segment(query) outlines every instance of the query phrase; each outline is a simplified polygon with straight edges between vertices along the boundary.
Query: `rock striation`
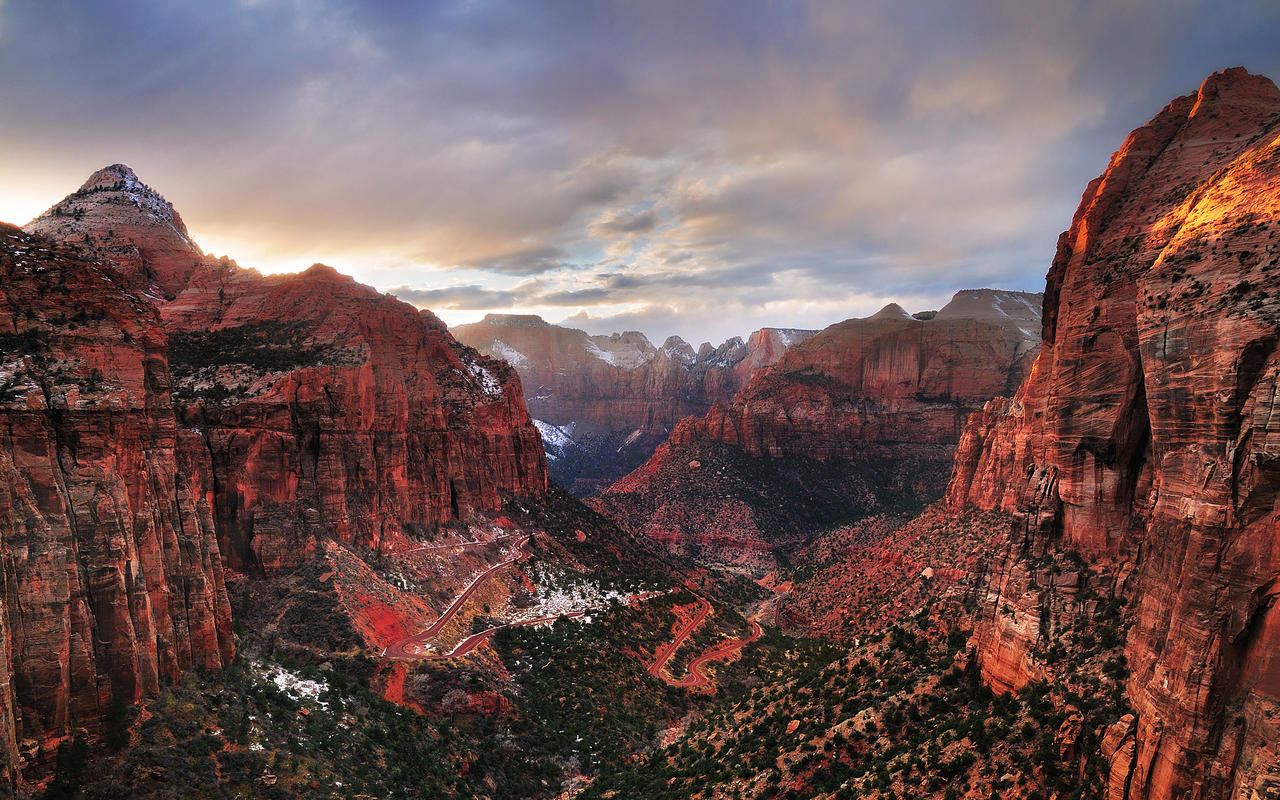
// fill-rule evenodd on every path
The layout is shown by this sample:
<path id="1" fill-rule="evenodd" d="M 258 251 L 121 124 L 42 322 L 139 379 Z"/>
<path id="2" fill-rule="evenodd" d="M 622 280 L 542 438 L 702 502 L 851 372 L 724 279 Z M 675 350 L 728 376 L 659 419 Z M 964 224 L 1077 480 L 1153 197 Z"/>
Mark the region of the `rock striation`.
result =
<path id="1" fill-rule="evenodd" d="M 1280 739 L 1280 350 L 1280 92 L 1270 80 L 1234 69 L 1211 75 L 1196 92 L 1177 99 L 1126 139 L 1101 176 L 1089 184 L 1069 230 L 1062 235 L 1047 279 L 1042 351 L 1028 379 L 1011 399 L 995 400 L 973 416 L 958 449 L 948 502 L 1016 513 L 1021 531 L 993 575 L 975 642 L 986 682 L 999 689 L 1013 688 L 1050 670 L 1036 650 L 1061 627 L 1066 610 L 1042 613 L 1048 593 L 1033 564 L 1047 550 L 1074 550 L 1086 565 L 1114 575 L 1113 591 L 1130 604 L 1133 622 L 1125 648 L 1131 671 L 1126 690 L 1135 715 L 1108 728 L 1101 747 L 1111 769 L 1110 798 L 1260 797 L 1280 786 L 1276 744 Z"/>
<path id="2" fill-rule="evenodd" d="M 205 433 L 216 480 L 214 511 L 225 555 L 234 567 L 276 571 L 295 567 L 327 539 L 374 550 L 395 549 L 412 533 L 483 510 L 497 510 L 508 497 L 539 495 L 546 490 L 545 462 L 539 437 L 522 403 L 519 378 L 511 367 L 457 343 L 438 319 L 318 264 L 299 274 L 263 276 L 231 265 L 203 267 L 161 312 L 168 334 L 182 422 Z"/>
<path id="3" fill-rule="evenodd" d="M 777 363 L 787 348 L 813 335 L 815 331 L 767 328 L 753 332 L 746 342 L 736 336 L 716 348 L 704 343 L 697 352 L 679 336 L 672 336 L 657 348 L 639 331 L 592 336 L 581 330 L 549 324 L 537 316 L 488 314 L 481 322 L 457 326 L 452 331 L 458 340 L 491 357 L 509 362 L 520 374 L 529 411 L 540 423 L 552 478 L 582 497 L 621 477 L 647 459 L 683 417 L 704 414 L 714 403 L 726 402 L 746 386 L 755 370 Z"/>
<path id="4" fill-rule="evenodd" d="M 179 426 L 172 406 L 166 335 L 157 311 L 147 299 L 126 289 L 120 274 L 72 249 L 0 224 L 0 512 L 0 767 L 12 785 L 25 767 L 49 762 L 60 742 L 82 731 L 100 732 L 103 712 L 113 703 L 130 704 L 189 669 L 218 667 L 234 657 L 231 616 L 214 526 L 210 460 L 204 435 Z"/>
<path id="5" fill-rule="evenodd" d="M 319 265 L 299 274 L 266 276 L 201 254 L 172 207 L 121 165 L 96 172 L 82 188 L 23 229 L 0 226 L 0 600 L 0 767 L 10 782 L 40 778 L 62 741 L 103 733 L 108 709 L 132 703 L 190 669 L 219 667 L 235 655 L 224 568 L 260 573 L 293 569 L 335 540 L 359 552 L 399 548 L 413 533 L 547 491 L 546 468 L 538 433 L 525 410 L 515 370 L 457 343 L 438 319 Z"/>
<path id="6" fill-rule="evenodd" d="M 682 549 L 706 550 L 710 543 L 733 545 L 717 558 L 760 566 L 751 553 L 766 552 L 820 526 L 880 507 L 940 494 L 947 482 L 952 456 L 969 414 L 988 400 L 1016 388 L 1034 359 L 1039 339 L 1039 295 L 985 289 L 962 292 L 935 316 L 922 321 L 893 304 L 869 318 L 845 320 L 788 349 L 773 367 L 755 372 L 747 387 L 732 402 L 714 405 L 704 416 L 685 418 L 646 464 L 603 491 L 595 503 L 619 519 L 642 520 L 645 533 Z"/>
<path id="7" fill-rule="evenodd" d="M 672 442 L 684 444 L 705 438 L 736 446 L 751 455 L 777 458 L 796 455 L 825 460 L 837 457 L 857 457 L 879 446 L 914 445 L 943 445 L 947 450 L 959 440 L 969 413 L 984 402 L 1017 386 L 1032 362 L 1039 340 L 1040 295 L 992 290 L 962 291 L 931 320 L 916 320 L 894 303 L 866 319 L 852 319 L 832 326 L 786 352 L 773 369 L 760 373 L 732 403 L 715 405 L 703 418 L 685 420 L 672 435 Z M 1018 316 L 1000 312 L 1000 307 L 1012 301 Z"/>
<path id="8" fill-rule="evenodd" d="M 379 293 L 322 264 L 292 275 L 267 275 L 201 254 L 172 207 L 121 164 L 97 171 L 83 187 L 26 227 L 75 244 L 116 267 L 124 278 L 157 304 L 166 331 L 177 412 L 184 426 L 202 433 L 211 467 L 212 508 L 223 555 L 234 569 L 278 571 L 303 563 L 327 537 L 364 548 L 393 549 L 409 532 L 467 516 L 474 509 L 497 509 L 506 497 L 545 492 L 546 472 L 538 434 L 522 404 L 519 377 L 506 365 L 458 344 L 434 315 Z"/>

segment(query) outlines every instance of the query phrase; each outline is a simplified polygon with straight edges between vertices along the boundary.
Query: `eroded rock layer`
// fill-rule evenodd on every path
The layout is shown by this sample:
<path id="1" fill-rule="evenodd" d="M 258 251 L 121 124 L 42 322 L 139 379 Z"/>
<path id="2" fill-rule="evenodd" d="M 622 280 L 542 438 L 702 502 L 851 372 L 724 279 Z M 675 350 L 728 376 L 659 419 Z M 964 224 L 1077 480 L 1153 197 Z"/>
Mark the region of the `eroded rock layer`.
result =
<path id="1" fill-rule="evenodd" d="M 59 742 L 83 729 L 99 732 L 104 712 L 112 703 L 128 705 L 189 669 L 218 667 L 234 655 L 230 610 L 213 522 L 209 456 L 203 434 L 178 427 L 172 406 L 165 333 L 156 310 L 145 299 L 126 290 L 116 271 L 11 226 L 0 225 L 0 518 L 0 759 L 11 782 L 24 766 L 49 761 Z"/>
<path id="2" fill-rule="evenodd" d="M 1134 622 L 1128 636 L 1128 694 L 1137 720 L 1119 721 L 1104 736 L 1105 755 L 1113 760 L 1112 798 L 1263 797 L 1280 787 L 1276 761 L 1280 722 L 1280 351 L 1280 93 L 1270 80 L 1236 69 L 1210 76 L 1197 92 L 1177 99 L 1127 139 L 1101 176 L 1089 185 L 1069 230 L 1062 235 L 1047 281 L 1043 349 L 1029 379 L 1012 399 L 995 401 L 974 416 L 959 447 L 948 501 L 1017 512 L 1023 528 L 989 588 L 985 618 L 975 637 L 986 680 L 996 688 L 1015 688 L 1049 667 L 1032 655 L 1037 642 L 1053 635 L 1057 613 L 1041 613 L 1046 591 L 1031 562 L 1049 548 L 1070 549 L 1116 576 L 1116 592 L 1130 600 Z"/>
<path id="3" fill-rule="evenodd" d="M 159 308 L 167 334 L 175 402 L 183 425 L 201 433 L 211 466 L 212 509 L 224 556 L 235 569 L 282 570 L 304 562 L 326 536 L 361 547 L 391 548 L 410 530 L 464 517 L 473 509 L 497 509 L 505 496 L 542 493 L 547 483 L 539 436 L 522 404 L 519 379 L 512 369 L 458 344 L 438 319 L 318 264 L 299 274 L 266 276 L 201 254 L 172 206 L 123 165 L 113 165 L 93 174 L 84 186 L 26 227 L 74 244 L 110 263 Z"/>
<path id="4" fill-rule="evenodd" d="M 875 508 L 939 496 L 946 484 L 954 449 L 970 411 L 1018 385 L 1034 357 L 1039 337 L 1040 296 L 992 290 L 961 291 L 938 315 L 918 320 L 893 304 L 870 318 L 844 321 L 788 349 L 774 367 L 758 371 L 734 402 L 714 405 L 705 416 L 684 419 L 647 463 L 600 494 L 597 506 L 680 549 L 707 550 L 709 545 L 737 543 L 715 559 L 768 567 L 753 555 L 787 543 L 817 527 Z"/>
<path id="5" fill-rule="evenodd" d="M 456 343 L 439 320 L 319 264 L 300 274 L 265 276 L 235 266 L 203 267 L 163 310 L 183 423 L 206 433 L 216 481 L 215 514 L 225 554 L 233 565 L 278 570 L 296 566 L 326 538 L 373 549 L 393 548 L 415 529 L 466 517 L 473 509 L 499 509 L 505 496 L 541 494 L 547 485 L 540 439 L 523 406 L 518 376 L 509 366 Z"/>
<path id="6" fill-rule="evenodd" d="M 657 348 L 640 332 L 592 336 L 580 330 L 550 324 L 535 315 L 488 315 L 480 322 L 453 328 L 458 340 L 493 358 L 506 360 L 520 373 L 528 408 L 542 430 L 553 478 L 582 497 L 627 474 L 646 460 L 683 417 L 703 414 L 715 403 L 727 402 L 748 383 L 754 370 L 777 363 L 787 348 L 812 336 L 816 331 L 768 328 L 755 331 L 746 342 L 736 336 L 715 348 L 706 342 L 696 351 L 678 336 L 670 337 Z"/>

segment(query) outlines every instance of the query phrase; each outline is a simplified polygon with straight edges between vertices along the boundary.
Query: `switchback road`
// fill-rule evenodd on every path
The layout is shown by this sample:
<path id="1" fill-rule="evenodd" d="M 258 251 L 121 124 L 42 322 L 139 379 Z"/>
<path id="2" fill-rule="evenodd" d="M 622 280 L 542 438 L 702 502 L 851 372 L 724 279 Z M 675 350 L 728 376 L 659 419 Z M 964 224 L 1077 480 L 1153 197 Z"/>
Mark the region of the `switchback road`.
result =
<path id="1" fill-rule="evenodd" d="M 414 651 L 435 637 L 466 602 L 473 592 L 497 571 L 525 557 L 523 547 L 527 542 L 529 537 L 525 536 L 517 544 L 517 554 L 511 558 L 494 565 L 478 575 L 468 586 L 438 618 L 430 627 L 420 633 L 393 643 L 387 646 L 382 654 L 385 658 L 410 659 L 425 657 Z"/>

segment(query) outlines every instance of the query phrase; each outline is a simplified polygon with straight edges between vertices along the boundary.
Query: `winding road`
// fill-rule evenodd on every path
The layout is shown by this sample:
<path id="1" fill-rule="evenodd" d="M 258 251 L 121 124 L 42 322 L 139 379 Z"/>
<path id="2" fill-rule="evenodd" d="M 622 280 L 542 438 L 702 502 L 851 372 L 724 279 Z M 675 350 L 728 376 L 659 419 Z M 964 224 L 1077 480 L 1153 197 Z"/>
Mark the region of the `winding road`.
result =
<path id="1" fill-rule="evenodd" d="M 581 610 L 500 625 L 468 636 L 458 643 L 450 652 L 443 654 L 418 652 L 420 648 L 438 635 L 441 631 L 465 604 L 473 592 L 499 570 L 527 557 L 524 547 L 530 537 L 524 534 L 516 546 L 517 552 L 515 556 L 492 566 L 480 573 L 437 619 L 431 626 L 419 633 L 388 645 L 382 652 L 382 657 L 393 659 L 406 659 L 415 660 L 460 657 L 469 654 L 499 630 L 508 627 L 526 626 L 555 621 L 561 617 L 576 618 L 584 616 L 588 611 Z M 492 544 L 514 538 L 517 534 L 510 534 L 489 541 L 463 542 L 445 545 L 419 547 L 410 552 Z M 627 605 L 633 605 L 644 600 L 659 596 L 664 592 L 643 592 L 628 599 Z"/>
<path id="2" fill-rule="evenodd" d="M 510 539 L 522 536 L 528 538 L 527 534 L 510 533 L 488 540 L 465 541 L 435 545 L 423 545 L 387 554 L 391 556 L 398 556 L 411 553 L 488 545 L 501 543 Z"/>
<path id="3" fill-rule="evenodd" d="M 750 623 L 750 635 L 745 638 L 732 639 L 710 650 L 694 659 L 688 666 L 688 674 L 680 680 L 669 684 L 676 687 L 691 688 L 699 687 L 708 684 L 710 679 L 703 671 L 703 667 L 714 661 L 725 660 L 740 649 L 760 638 L 763 634 L 763 628 L 753 619 Z"/>
<path id="4" fill-rule="evenodd" d="M 648 669 L 649 674 L 655 677 L 662 678 L 661 673 L 666 664 L 677 650 L 696 628 L 700 626 L 710 613 L 712 609 L 711 604 L 704 598 L 698 597 L 700 607 L 698 612 L 678 630 L 673 641 L 659 649 L 655 654 L 655 659 L 653 663 Z"/>
<path id="5" fill-rule="evenodd" d="M 517 554 L 511 558 L 493 565 L 478 575 L 458 597 L 440 615 L 434 623 L 424 631 L 393 643 L 384 648 L 381 656 L 396 659 L 415 659 L 430 657 L 410 650 L 422 646 L 435 637 L 460 609 L 475 590 L 497 571 L 527 556 L 522 547 L 529 541 L 529 536 L 525 536 L 516 544 Z"/>
<path id="6" fill-rule="evenodd" d="M 755 619 L 749 620 L 750 632 L 747 637 L 730 639 L 698 656 L 689 663 L 686 676 L 678 680 L 672 680 L 663 674 L 663 670 L 671 658 L 684 642 L 705 620 L 712 610 L 710 603 L 704 598 L 699 597 L 700 607 L 699 612 L 680 628 L 673 641 L 658 650 L 653 663 L 648 669 L 649 674 L 662 680 L 670 686 L 685 688 L 694 688 L 703 686 L 711 681 L 704 671 L 704 667 L 712 662 L 725 660 L 744 647 L 760 638 L 763 634 L 763 629 Z"/>
<path id="7" fill-rule="evenodd" d="M 562 617 L 569 618 L 577 618 L 585 615 L 586 611 L 575 611 L 559 615 L 551 616 L 499 625 L 472 635 L 458 643 L 453 650 L 446 654 L 425 656 L 431 658 L 448 658 L 466 656 L 496 632 L 505 628 L 532 625 L 554 621 Z"/>

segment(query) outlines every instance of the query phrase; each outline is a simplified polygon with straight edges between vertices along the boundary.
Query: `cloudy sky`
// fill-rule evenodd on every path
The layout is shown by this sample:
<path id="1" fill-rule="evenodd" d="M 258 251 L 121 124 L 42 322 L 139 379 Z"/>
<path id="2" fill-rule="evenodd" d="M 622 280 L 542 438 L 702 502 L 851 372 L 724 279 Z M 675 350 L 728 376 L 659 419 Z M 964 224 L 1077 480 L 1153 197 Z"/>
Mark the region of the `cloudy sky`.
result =
<path id="1" fill-rule="evenodd" d="M 457 323 L 494 311 L 535 313 L 597 332 L 626 329 L 715 341 L 765 325 L 819 327 L 898 301 L 911 310 L 936 308 L 960 287 L 993 286 L 1039 291 L 1059 231 L 1065 228 L 1084 188 L 1128 132 L 1216 69 L 1239 65 L 1280 78 L 1280 6 L 1272 1 L 1088 0 L 859 1 L 632 0 L 628 2 L 249 0 L 110 2 L 0 0 L 0 219 L 22 224 L 79 185 L 94 168 L 122 161 L 175 204 L 205 250 L 268 271 L 293 271 L 322 260 Z"/>

